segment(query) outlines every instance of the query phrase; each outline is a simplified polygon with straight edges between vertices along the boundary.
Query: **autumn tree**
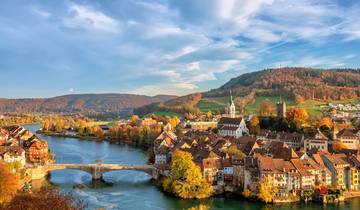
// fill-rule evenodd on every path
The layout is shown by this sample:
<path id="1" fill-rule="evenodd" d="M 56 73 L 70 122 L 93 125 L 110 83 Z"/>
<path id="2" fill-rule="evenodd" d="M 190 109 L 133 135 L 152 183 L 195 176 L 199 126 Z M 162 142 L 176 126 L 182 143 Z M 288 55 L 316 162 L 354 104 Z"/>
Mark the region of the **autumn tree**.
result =
<path id="1" fill-rule="evenodd" d="M 168 123 L 171 123 L 169 124 L 173 127 L 171 128 L 176 128 L 176 127 L 180 121 L 180 120 L 177 116 L 173 116 L 175 117 L 172 117 L 168 119 Z"/>
<path id="2" fill-rule="evenodd" d="M 138 115 L 132 115 L 131 118 L 131 122 L 135 125 L 139 119 L 140 119 Z"/>
<path id="3" fill-rule="evenodd" d="M 252 117 L 250 121 L 250 127 L 249 125 L 250 134 L 255 134 L 260 130 L 259 119 L 257 116 L 252 116 Z"/>
<path id="4" fill-rule="evenodd" d="M 10 201 L 15 195 L 20 187 L 20 183 L 19 176 L 18 174 L 12 172 L 9 168 L 4 162 L 0 161 L 0 206 Z"/>
<path id="5" fill-rule="evenodd" d="M 298 125 L 303 125 L 309 117 L 307 112 L 304 109 L 300 108 L 292 108 L 286 113 L 286 117 L 289 121 L 293 121 L 294 122 Z"/>
<path id="6" fill-rule="evenodd" d="M 266 99 L 267 100 L 263 100 L 260 104 L 258 108 L 258 111 L 260 116 L 269 116 L 273 115 L 275 108 L 275 107 L 273 103 Z"/>
<path id="7" fill-rule="evenodd" d="M 240 113 L 240 114 L 244 114 L 246 106 L 246 101 L 241 99 L 236 99 L 235 102 L 234 101 L 236 107 L 238 107 L 238 109 Z"/>
<path id="8" fill-rule="evenodd" d="M 329 128 L 331 128 L 333 126 L 333 122 L 331 118 L 329 117 L 324 117 L 320 119 L 320 124 L 319 122 L 320 126 L 325 126 Z"/>
<path id="9" fill-rule="evenodd" d="M 99 125 L 95 125 L 92 129 L 92 132 L 94 136 L 98 138 L 102 138 L 104 137 L 104 133 L 102 129 Z"/>
<path id="10" fill-rule="evenodd" d="M 295 104 L 300 104 L 304 103 L 305 100 L 304 100 L 303 96 L 299 95 L 296 95 L 295 98 Z"/>
<path id="11" fill-rule="evenodd" d="M 6 205 L 4 209 L 11 210 L 18 210 L 22 209 L 27 210 L 49 210 L 47 209 L 56 210 L 86 210 L 86 204 L 81 200 L 74 197 L 71 192 L 67 193 L 63 193 L 57 189 L 53 187 L 48 187 L 46 188 L 42 188 L 38 191 L 31 193 L 19 193 L 14 197 L 10 203 Z"/>
<path id="12" fill-rule="evenodd" d="M 231 146 L 227 149 L 226 149 L 225 153 L 229 155 L 230 157 L 234 157 L 238 159 L 242 159 L 246 157 L 246 156 L 242 151 L 238 149 L 236 145 L 233 145 Z"/>
<path id="13" fill-rule="evenodd" d="M 42 122 L 42 130 L 45 131 L 49 131 L 50 130 L 50 126 L 51 126 L 49 118 L 45 118 Z"/>
<path id="14" fill-rule="evenodd" d="M 277 187 L 274 185 L 273 181 L 269 180 L 271 179 L 267 177 L 263 177 L 259 182 L 258 185 L 258 189 L 257 198 L 262 201 L 266 203 L 274 202 L 273 201 L 274 199 L 276 194 L 278 191 Z"/>
<path id="15" fill-rule="evenodd" d="M 163 180 L 163 187 L 165 191 L 172 193 L 177 196 L 183 198 L 198 198 L 198 199 L 210 197 L 213 193 L 212 187 L 202 176 L 200 168 L 193 162 L 191 153 L 180 151 L 178 150 L 173 153 L 172 160 L 171 172 L 172 176 L 168 177 Z"/>
<path id="16" fill-rule="evenodd" d="M 335 142 L 333 145 L 333 149 L 335 152 L 339 152 L 345 149 L 347 149 L 346 145 L 339 141 Z"/>
<path id="17" fill-rule="evenodd" d="M 65 127 L 65 123 L 64 119 L 60 116 L 57 116 L 55 119 L 55 123 L 54 121 L 55 127 L 54 125 L 55 129 L 56 130 L 54 131 L 59 133 L 63 131 Z"/>

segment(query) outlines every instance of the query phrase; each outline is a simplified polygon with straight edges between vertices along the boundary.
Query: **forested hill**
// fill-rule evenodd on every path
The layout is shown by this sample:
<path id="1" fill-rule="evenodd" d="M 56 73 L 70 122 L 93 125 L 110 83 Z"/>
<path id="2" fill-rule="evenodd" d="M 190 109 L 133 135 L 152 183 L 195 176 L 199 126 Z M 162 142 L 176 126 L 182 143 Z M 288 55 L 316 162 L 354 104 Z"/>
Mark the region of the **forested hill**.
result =
<path id="1" fill-rule="evenodd" d="M 34 99 L 0 99 L 0 112 L 2 113 L 6 112 L 29 113 L 72 113 L 76 112 L 83 113 L 115 113 L 124 108 L 135 108 L 147 105 L 153 103 L 157 103 L 166 101 L 174 98 L 177 96 L 161 95 L 151 97 L 149 96 L 129 94 L 73 94 L 71 95 L 65 95 L 52 98 Z"/>
<path id="2" fill-rule="evenodd" d="M 142 114 L 157 111 L 192 112 L 195 110 L 218 110 L 223 111 L 226 102 L 229 95 L 229 90 L 231 90 L 237 104 L 241 104 L 248 105 L 254 103 L 256 96 L 279 96 L 299 102 L 309 100 L 326 101 L 352 99 L 357 98 L 360 94 L 360 70 L 356 69 L 331 69 L 293 68 L 283 68 L 269 69 L 243 74 L 232 79 L 220 87 L 203 93 L 192 94 L 187 96 L 176 98 L 168 102 L 148 105 L 135 110 L 137 113 Z"/>
<path id="3" fill-rule="evenodd" d="M 360 92 L 360 70 L 350 69 L 331 69 L 327 70 L 306 68 L 279 68 L 275 69 L 270 69 L 244 74 L 234 78 L 217 89 L 204 93 L 205 97 L 223 96 L 227 94 L 230 89 L 238 96 L 245 96 L 255 91 L 257 94 L 274 95 L 283 95 L 291 98 L 295 98 L 298 96 L 305 100 L 309 99 L 322 100 L 339 100 L 356 98 Z"/>

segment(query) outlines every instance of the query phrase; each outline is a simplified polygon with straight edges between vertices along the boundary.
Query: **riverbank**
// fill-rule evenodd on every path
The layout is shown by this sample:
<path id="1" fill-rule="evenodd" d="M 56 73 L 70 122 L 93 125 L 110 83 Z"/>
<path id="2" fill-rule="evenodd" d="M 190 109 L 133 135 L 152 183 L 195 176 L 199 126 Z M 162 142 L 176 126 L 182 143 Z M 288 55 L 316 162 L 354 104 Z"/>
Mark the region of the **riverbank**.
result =
<path id="1" fill-rule="evenodd" d="M 100 139 L 94 136 L 84 136 L 76 134 L 67 134 L 63 133 L 49 132 L 44 131 L 40 130 L 37 130 L 36 133 L 39 134 L 50 136 L 58 137 L 69 138 L 74 138 L 86 140 L 92 140 L 101 141 L 109 139 L 107 138 Z"/>
<path id="2" fill-rule="evenodd" d="M 151 146 L 147 145 L 139 145 L 133 143 L 135 142 L 127 141 L 118 141 L 120 140 L 110 138 L 106 136 L 102 138 L 94 137 L 96 136 L 91 136 L 87 135 L 85 136 L 77 134 L 70 134 L 51 132 L 46 132 L 41 130 L 37 130 L 36 133 L 48 136 L 55 137 L 68 138 L 72 138 L 84 140 L 89 141 L 101 142 L 106 141 L 113 144 L 124 144 L 138 148 L 143 148 L 145 151 Z"/>

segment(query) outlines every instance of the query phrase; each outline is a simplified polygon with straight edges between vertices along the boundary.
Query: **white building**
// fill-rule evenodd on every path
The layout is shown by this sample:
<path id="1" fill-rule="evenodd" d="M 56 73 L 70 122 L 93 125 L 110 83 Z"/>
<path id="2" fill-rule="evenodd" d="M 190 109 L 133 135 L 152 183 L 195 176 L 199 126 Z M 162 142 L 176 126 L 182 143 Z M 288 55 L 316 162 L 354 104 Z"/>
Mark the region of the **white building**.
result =
<path id="1" fill-rule="evenodd" d="M 305 139 L 304 142 L 304 146 L 305 152 L 306 152 L 314 148 L 320 151 L 328 151 L 328 139 L 324 134 L 319 131 L 318 132 L 314 137 Z"/>
<path id="2" fill-rule="evenodd" d="M 249 131 L 243 118 L 236 118 L 222 117 L 218 123 L 218 134 L 221 136 L 230 136 L 235 137 L 237 138 L 249 133 Z"/>

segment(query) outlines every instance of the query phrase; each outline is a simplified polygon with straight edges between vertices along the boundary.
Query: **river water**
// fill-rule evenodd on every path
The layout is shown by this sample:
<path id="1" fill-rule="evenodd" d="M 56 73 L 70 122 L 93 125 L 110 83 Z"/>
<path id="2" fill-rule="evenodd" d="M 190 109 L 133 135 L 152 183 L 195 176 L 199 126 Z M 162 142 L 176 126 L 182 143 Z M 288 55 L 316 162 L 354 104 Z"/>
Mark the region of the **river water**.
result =
<path id="1" fill-rule="evenodd" d="M 183 200 L 175 198 L 164 193 L 150 181 L 150 176 L 142 172 L 130 171 L 119 171 L 109 172 L 104 175 L 104 178 L 109 184 L 98 182 L 93 183 L 90 175 L 85 172 L 73 170 L 52 171 L 49 182 L 60 187 L 63 191 L 70 191 L 85 201 L 88 205 L 88 209 L 96 209 L 100 208 L 107 209 L 153 210 L 160 209 L 168 210 L 177 209 L 197 209 L 201 206 L 211 209 L 271 210 L 273 209 L 280 210 L 310 210 L 329 209 L 352 210 L 360 210 L 360 199 L 353 199 L 341 204 L 333 205 L 306 204 L 298 203 L 294 204 L 268 205 L 246 201 L 240 198 L 231 198 L 219 197 L 203 200 Z M 95 163 L 96 159 L 101 159 L 105 163 L 138 164 L 142 164 L 146 163 L 146 154 L 143 150 L 127 146 L 117 145 L 111 144 L 107 142 L 98 142 L 83 140 L 72 138 L 52 137 L 39 135 L 42 139 L 46 139 L 52 152 L 56 155 L 56 159 L 57 163 Z M 28 125 L 27 128 L 35 133 L 39 127 L 36 125 Z"/>

